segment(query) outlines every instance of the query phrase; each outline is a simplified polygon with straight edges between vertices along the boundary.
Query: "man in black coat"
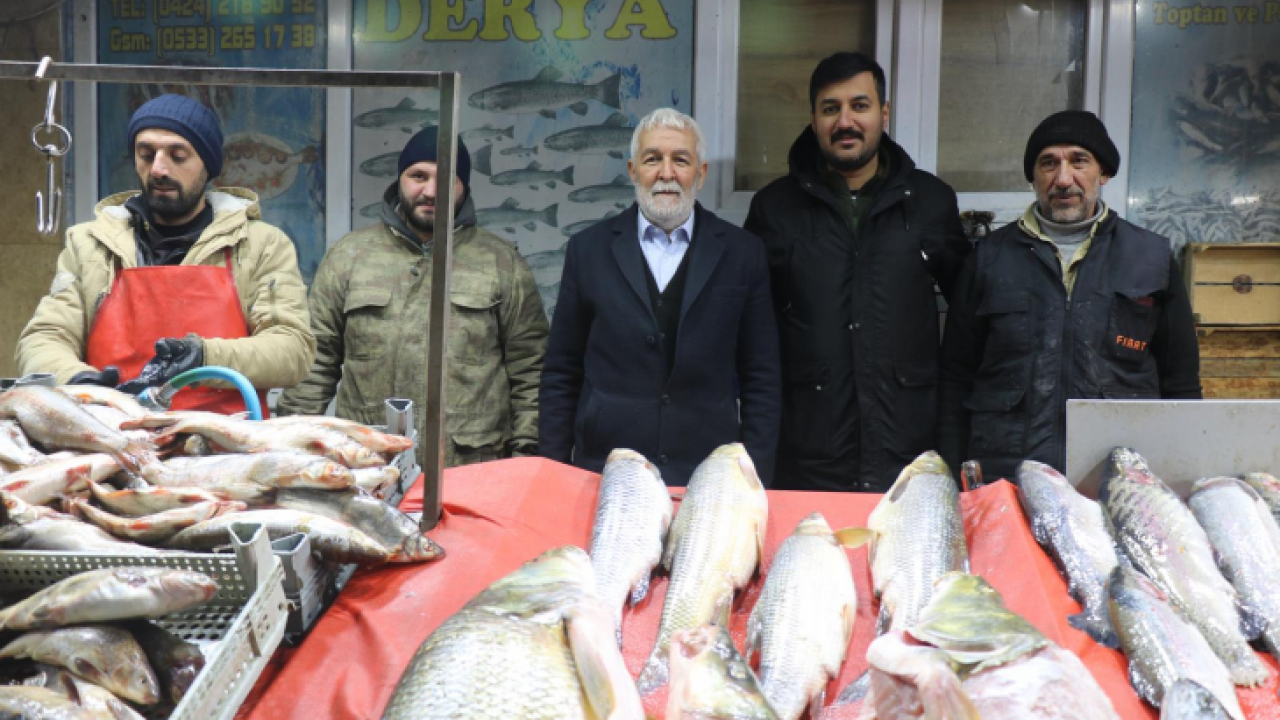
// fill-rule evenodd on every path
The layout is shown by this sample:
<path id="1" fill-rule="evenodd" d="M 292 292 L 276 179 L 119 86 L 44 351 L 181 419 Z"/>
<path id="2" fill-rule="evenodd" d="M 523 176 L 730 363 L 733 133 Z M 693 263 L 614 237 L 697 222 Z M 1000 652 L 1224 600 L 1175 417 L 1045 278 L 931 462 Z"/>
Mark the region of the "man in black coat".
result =
<path id="1" fill-rule="evenodd" d="M 955 191 L 931 174 L 917 169 L 908 154 L 884 133 L 889 117 L 883 70 L 872 59 L 857 53 L 838 53 L 820 62 L 810 80 L 812 122 L 790 148 L 790 174 L 773 182 L 754 196 L 745 228 L 763 239 L 768 252 L 783 368 L 782 419 L 775 488 L 838 491 L 884 491 L 918 454 L 934 448 L 939 331 L 935 283 L 949 296 L 962 261 L 971 248 L 960 223 Z"/>
<path id="2" fill-rule="evenodd" d="M 543 371 L 540 394 L 539 451 L 545 457 L 599 472 L 613 448 L 631 448 L 655 463 L 667 484 L 685 486 L 694 468 L 719 445 L 742 441 L 766 484 L 773 468 L 779 418 L 779 369 L 777 338 L 768 285 L 768 266 L 760 240 L 723 221 L 696 203 L 696 193 L 706 178 L 705 142 L 693 118 L 665 107 L 643 118 L 634 132 L 628 164 L 638 201 L 625 211 L 570 238 Z"/>
<path id="3" fill-rule="evenodd" d="M 943 353 L 940 405 L 940 450 L 949 463 L 978 458 L 987 478 L 1014 478 L 1019 462 L 1030 458 L 1063 470 L 1065 462 L 1065 415 L 1067 399 L 1193 399 L 1201 397 L 1198 347 L 1187 293 L 1168 239 L 1123 221 L 1100 200 L 1101 188 L 1119 169 L 1120 155 L 1100 120 L 1086 111 L 1065 111 L 1049 116 L 1031 135 L 1024 154 L 1024 171 L 1038 198 L 1019 220 L 981 239 L 963 267 L 949 311 Z"/>

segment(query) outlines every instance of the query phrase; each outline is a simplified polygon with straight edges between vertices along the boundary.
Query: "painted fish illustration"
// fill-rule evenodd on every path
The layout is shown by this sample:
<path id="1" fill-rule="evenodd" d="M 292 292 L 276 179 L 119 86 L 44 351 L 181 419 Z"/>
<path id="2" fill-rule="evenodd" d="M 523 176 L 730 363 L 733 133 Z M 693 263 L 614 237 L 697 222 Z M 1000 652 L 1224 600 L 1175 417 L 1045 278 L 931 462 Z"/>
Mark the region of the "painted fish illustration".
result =
<path id="1" fill-rule="evenodd" d="M 468 143 L 495 142 L 504 137 L 514 139 L 514 126 L 510 126 L 505 128 L 495 128 L 486 123 L 484 126 L 467 130 L 460 133 L 460 138 L 464 141 Z"/>
<path id="2" fill-rule="evenodd" d="M 606 202 L 612 202 L 623 208 L 635 198 L 635 190 L 630 178 L 625 174 L 620 173 L 610 182 L 606 184 L 587 186 L 570 192 L 568 196 L 569 201 L 581 203 Z"/>
<path id="3" fill-rule="evenodd" d="M 472 168 L 477 172 L 486 176 L 492 176 L 493 172 L 492 167 L 492 155 L 493 149 L 492 145 L 486 144 L 471 154 Z"/>
<path id="4" fill-rule="evenodd" d="M 377 220 L 381 218 L 381 211 L 384 203 L 380 201 L 379 202 L 371 203 L 362 207 L 357 213 L 362 217 Z"/>
<path id="5" fill-rule="evenodd" d="M 266 201 L 283 194 L 291 188 L 296 179 L 301 165 L 314 163 L 321 159 L 316 147 L 308 146 L 296 152 L 280 139 L 272 136 L 256 133 L 240 133 L 227 136 L 223 150 L 225 160 L 222 173 L 214 182 L 217 187 L 242 187 L 252 189 L 258 196 L 260 201 Z"/>
<path id="6" fill-rule="evenodd" d="M 552 150 L 584 154 L 605 154 L 617 159 L 625 159 L 624 151 L 629 145 L 635 128 L 629 125 L 628 117 L 620 113 L 614 113 L 602 125 L 591 125 L 574 128 L 551 135 L 545 139 L 544 145 Z"/>
<path id="7" fill-rule="evenodd" d="M 514 113 L 536 112 L 547 118 L 555 118 L 557 108 L 567 107 L 576 114 L 583 115 L 588 111 L 588 100 L 596 100 L 611 108 L 617 109 L 621 107 L 620 95 L 621 73 L 615 73 L 596 84 L 559 82 L 565 73 L 552 66 L 548 66 L 540 71 L 533 79 L 503 83 L 478 91 L 469 97 L 468 104 L 473 108 L 495 112 Z"/>
<path id="8" fill-rule="evenodd" d="M 508 232 L 514 232 L 514 226 L 521 225 L 531 231 L 536 229 L 536 222 L 540 221 L 549 226 L 554 228 L 558 227 L 557 216 L 558 204 L 553 204 L 541 210 L 522 209 L 514 198 L 509 198 L 498 207 L 494 208 L 481 208 L 476 211 L 477 225 L 482 226 L 500 226 Z"/>
<path id="9" fill-rule="evenodd" d="M 619 215 L 619 210 L 611 210 L 600 218 L 590 219 L 574 223 L 562 228 L 561 232 L 565 237 L 570 237 L 603 221 Z M 532 255 L 528 258 L 532 264 Z M 561 258 L 563 258 L 563 251 L 561 251 Z"/>
<path id="10" fill-rule="evenodd" d="M 528 147 L 521 145 L 516 145 L 516 146 L 500 150 L 498 154 L 506 156 L 509 155 L 514 155 L 518 157 L 526 157 L 538 154 L 538 146 Z"/>
<path id="11" fill-rule="evenodd" d="M 400 150 L 379 155 L 362 162 L 359 167 L 361 173 L 374 177 L 395 177 L 399 159 Z"/>
<path id="12" fill-rule="evenodd" d="M 491 176 L 491 183 L 499 186 L 522 185 L 528 185 L 531 190 L 537 190 L 539 184 L 544 184 L 548 187 L 554 189 L 557 181 L 563 182 L 568 185 L 574 185 L 573 173 L 574 167 L 570 166 L 562 170 L 544 170 L 539 162 L 533 161 L 526 168 L 506 171 Z"/>
<path id="13" fill-rule="evenodd" d="M 369 129 L 397 128 L 407 133 L 413 133 L 415 129 L 439 123 L 439 110 L 417 107 L 411 98 L 406 97 L 394 106 L 375 109 L 356 116 L 353 121 L 356 126 Z"/>

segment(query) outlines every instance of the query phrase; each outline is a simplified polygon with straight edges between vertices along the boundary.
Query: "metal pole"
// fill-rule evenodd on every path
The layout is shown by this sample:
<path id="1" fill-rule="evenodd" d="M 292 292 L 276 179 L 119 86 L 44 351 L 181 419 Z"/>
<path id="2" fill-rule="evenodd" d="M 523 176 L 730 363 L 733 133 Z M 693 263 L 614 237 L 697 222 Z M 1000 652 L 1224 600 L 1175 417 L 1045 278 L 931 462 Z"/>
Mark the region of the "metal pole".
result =
<path id="1" fill-rule="evenodd" d="M 203 85 L 301 87 L 342 87 L 383 88 L 396 87 L 437 88 L 446 73 L 419 71 L 292 70 L 256 68 L 181 67 L 52 63 L 43 77 L 47 80 L 82 81 L 126 84 L 159 83 Z M 0 79 L 32 80 L 40 63 L 28 62 L 0 61 Z"/>
<path id="2" fill-rule="evenodd" d="M 446 443 L 446 390 L 447 326 L 449 322 L 451 263 L 455 197 L 454 188 L 456 147 L 459 110 L 457 100 L 461 77 L 456 73 L 443 73 L 440 79 L 440 123 L 438 135 L 436 205 L 432 255 L 432 278 L 428 332 L 427 381 L 425 428 L 422 439 L 425 444 L 423 503 L 420 527 L 424 532 L 436 527 L 442 512 L 442 489 Z"/>

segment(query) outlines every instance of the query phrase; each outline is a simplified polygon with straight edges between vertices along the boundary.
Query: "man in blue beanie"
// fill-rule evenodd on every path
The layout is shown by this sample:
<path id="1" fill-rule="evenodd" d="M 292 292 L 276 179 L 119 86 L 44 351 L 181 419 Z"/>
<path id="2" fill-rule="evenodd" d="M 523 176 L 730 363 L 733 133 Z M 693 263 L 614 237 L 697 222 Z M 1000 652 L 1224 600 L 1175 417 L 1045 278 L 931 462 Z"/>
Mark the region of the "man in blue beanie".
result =
<path id="1" fill-rule="evenodd" d="M 128 142 L 141 190 L 116 194 L 98 203 L 95 219 L 70 228 L 50 291 L 21 335 L 16 356 L 22 373 L 51 372 L 59 382 L 115 386 L 131 395 L 165 383 L 185 371 L 206 365 L 226 367 L 241 373 L 265 396 L 266 389 L 294 384 L 304 377 L 315 349 L 294 245 L 282 231 L 262 221 L 257 196 L 249 190 L 236 188 L 207 189 L 222 169 L 223 136 L 217 114 L 194 99 L 170 94 L 149 100 L 134 113 L 128 126 Z M 198 386 L 181 391 L 172 406 L 236 413 L 245 407 L 237 390 Z"/>
<path id="2" fill-rule="evenodd" d="M 436 235 L 437 162 L 438 128 L 428 127 L 412 137 L 400 153 L 398 178 L 384 192 L 380 223 L 347 235 L 330 249 L 318 268 L 310 296 L 313 329 L 317 339 L 317 355 L 308 378 L 282 395 L 279 406 L 281 414 L 322 414 L 336 394 L 336 415 L 368 424 L 383 422 L 385 397 L 409 398 L 425 408 L 425 368 L 432 274 L 431 248 Z M 524 259 L 512 244 L 477 227 L 470 189 L 470 155 L 460 139 L 457 145 L 447 381 L 446 465 L 452 466 L 536 453 L 539 385 L 548 326 L 536 283 Z M 425 435 L 426 412 L 418 414 L 418 432 Z"/>

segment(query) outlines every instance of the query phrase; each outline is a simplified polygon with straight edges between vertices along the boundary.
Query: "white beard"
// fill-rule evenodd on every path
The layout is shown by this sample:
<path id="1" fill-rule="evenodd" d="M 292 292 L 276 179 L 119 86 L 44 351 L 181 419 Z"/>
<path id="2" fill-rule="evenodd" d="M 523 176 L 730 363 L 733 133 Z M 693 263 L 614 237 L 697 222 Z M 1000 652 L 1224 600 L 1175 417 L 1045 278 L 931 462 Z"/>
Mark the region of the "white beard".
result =
<path id="1" fill-rule="evenodd" d="M 692 213 L 696 199 L 696 188 L 690 188 L 687 192 L 675 182 L 656 182 L 648 191 L 639 185 L 635 186 L 636 199 L 641 211 L 650 222 L 668 232 L 680 226 Z M 674 200 L 655 197 L 654 192 L 672 192 L 679 192 L 679 197 Z"/>

